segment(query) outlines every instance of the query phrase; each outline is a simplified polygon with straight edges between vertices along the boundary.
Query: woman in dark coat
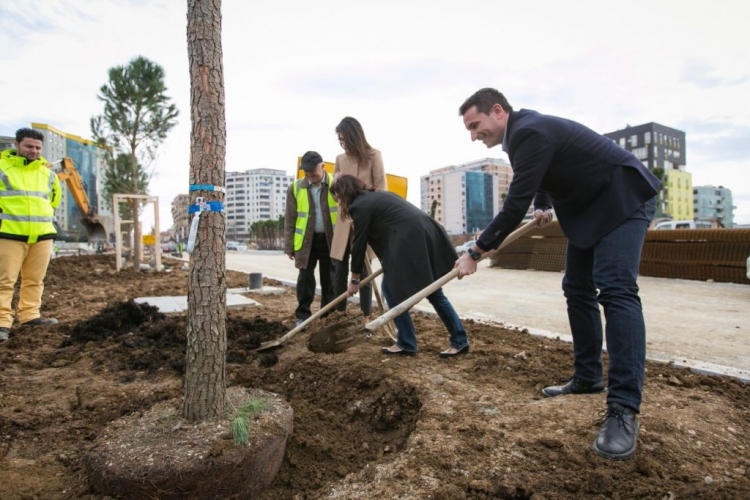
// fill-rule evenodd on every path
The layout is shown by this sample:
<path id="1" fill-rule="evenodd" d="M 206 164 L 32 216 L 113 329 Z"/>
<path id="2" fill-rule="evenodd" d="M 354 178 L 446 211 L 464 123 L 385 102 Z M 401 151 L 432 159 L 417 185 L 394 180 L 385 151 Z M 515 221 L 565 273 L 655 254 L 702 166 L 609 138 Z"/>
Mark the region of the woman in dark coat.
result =
<path id="1" fill-rule="evenodd" d="M 353 220 L 354 240 L 351 249 L 351 280 L 347 289 L 350 296 L 359 292 L 359 277 L 363 269 L 367 243 L 377 254 L 384 272 L 382 290 L 389 307 L 394 307 L 451 271 L 458 256 L 444 229 L 433 219 L 399 196 L 385 191 L 374 191 L 357 178 L 350 175 L 343 175 L 331 186 L 331 193 L 339 202 L 339 215 L 346 214 Z M 441 290 L 439 289 L 427 297 L 450 334 L 450 348 L 440 353 L 440 357 L 449 357 L 468 352 L 469 344 L 465 329 L 452 306 Z M 415 330 L 408 311 L 394 318 L 398 331 L 397 343 L 393 346 L 381 349 L 384 354 L 414 355 L 418 351 Z"/>

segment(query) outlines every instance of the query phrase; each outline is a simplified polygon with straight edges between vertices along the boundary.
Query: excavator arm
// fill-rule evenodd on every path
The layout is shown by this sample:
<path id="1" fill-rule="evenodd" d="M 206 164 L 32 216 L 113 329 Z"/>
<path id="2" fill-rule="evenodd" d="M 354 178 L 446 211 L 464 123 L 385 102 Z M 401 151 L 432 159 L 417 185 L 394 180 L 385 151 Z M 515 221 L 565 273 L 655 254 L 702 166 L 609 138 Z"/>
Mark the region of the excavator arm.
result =
<path id="1" fill-rule="evenodd" d="M 82 180 L 73 162 L 70 158 L 65 157 L 62 160 L 60 168 L 58 172 L 56 172 L 58 177 L 61 181 L 65 181 L 68 188 L 78 208 L 85 217 L 94 216 L 93 210 L 91 206 Z"/>
<path id="2" fill-rule="evenodd" d="M 81 223 L 87 230 L 89 241 L 101 240 L 107 242 L 108 236 L 105 227 L 91 204 L 81 177 L 74 164 L 70 158 L 66 157 L 60 161 L 60 166 L 55 169 L 57 175 L 60 180 L 65 182 L 75 203 L 82 215 Z"/>

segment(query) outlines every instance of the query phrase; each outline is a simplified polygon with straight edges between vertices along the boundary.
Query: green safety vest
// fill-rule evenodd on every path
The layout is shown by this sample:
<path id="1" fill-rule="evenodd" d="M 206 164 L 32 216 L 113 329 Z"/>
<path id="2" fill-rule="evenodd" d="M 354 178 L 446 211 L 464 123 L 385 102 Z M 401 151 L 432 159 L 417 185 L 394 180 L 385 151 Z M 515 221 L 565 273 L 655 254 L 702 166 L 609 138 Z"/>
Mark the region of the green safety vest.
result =
<path id="1" fill-rule="evenodd" d="M 0 237 L 34 243 L 42 236 L 54 236 L 56 232 L 53 222 L 55 208 L 59 205 L 61 197 L 60 183 L 55 173 L 46 166 L 47 161 L 42 157 L 28 164 L 26 159 L 16 155 L 16 150 L 10 149 L 0 153 Z"/>
<path id="2" fill-rule="evenodd" d="M 293 194 L 296 200 L 297 210 L 297 214 L 294 238 L 294 251 L 297 252 L 302 248 L 307 227 L 310 211 L 308 191 L 308 187 L 302 187 L 302 184 L 305 179 L 300 179 L 293 184 Z M 337 218 L 338 205 L 328 190 L 328 206 L 330 214 L 332 227 L 334 226 Z M 332 182 L 332 174 L 326 173 L 328 180 L 329 189 Z"/>

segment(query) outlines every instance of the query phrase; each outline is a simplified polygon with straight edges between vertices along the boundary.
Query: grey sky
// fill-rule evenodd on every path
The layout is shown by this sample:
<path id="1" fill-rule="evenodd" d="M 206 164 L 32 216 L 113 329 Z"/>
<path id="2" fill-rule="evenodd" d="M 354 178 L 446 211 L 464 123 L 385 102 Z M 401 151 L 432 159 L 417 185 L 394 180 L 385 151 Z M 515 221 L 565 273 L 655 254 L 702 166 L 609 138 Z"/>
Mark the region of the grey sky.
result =
<path id="1" fill-rule="evenodd" d="M 228 138 L 227 169 L 278 168 L 293 174 L 297 156 L 312 148 L 331 161 L 341 151 L 333 128 L 347 114 L 361 120 L 370 143 L 382 151 L 387 171 L 410 178 L 409 200 L 419 203 L 419 177 L 432 169 L 489 156 L 504 157 L 499 148 L 488 150 L 478 143 L 472 143 L 457 114 L 458 105 L 479 87 L 493 86 L 505 93 L 515 108 L 528 108 L 577 120 L 602 133 L 652 121 L 686 131 L 689 167 L 694 183 L 728 186 L 735 194 L 736 222 L 750 223 L 750 183 L 746 182 L 750 121 L 750 59 L 746 55 L 749 38 L 744 19 L 745 2 L 737 0 L 710 3 L 693 1 L 633 0 L 626 3 L 602 1 L 487 0 L 459 1 L 424 0 L 342 1 L 224 0 L 223 38 Z M 38 120 L 79 136 L 90 137 L 88 119 L 103 110 L 95 95 L 107 78 L 107 69 L 142 55 L 164 66 L 169 92 L 180 111 L 179 123 L 161 149 L 151 192 L 161 197 L 162 225 L 170 224 L 169 203 L 179 192 L 187 192 L 190 124 L 185 0 L 140 1 L 112 0 L 26 0 L 0 7 L 0 53 L 3 111 L 0 115 L 0 134 L 9 135 L 19 126 Z"/>

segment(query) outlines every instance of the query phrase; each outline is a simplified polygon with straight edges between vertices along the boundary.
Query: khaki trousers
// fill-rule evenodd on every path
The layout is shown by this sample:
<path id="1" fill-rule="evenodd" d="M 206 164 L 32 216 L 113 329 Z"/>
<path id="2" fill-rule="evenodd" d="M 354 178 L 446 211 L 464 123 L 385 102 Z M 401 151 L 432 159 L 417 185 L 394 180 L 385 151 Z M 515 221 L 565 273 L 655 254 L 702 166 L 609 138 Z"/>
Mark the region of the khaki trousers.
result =
<path id="1" fill-rule="evenodd" d="M 20 323 L 24 323 L 40 317 L 40 311 L 44 286 L 43 282 L 51 256 L 53 240 L 45 240 L 32 244 L 24 242 L 6 239 L 0 239 L 0 327 L 10 328 L 13 322 L 12 302 L 14 287 L 20 272 L 21 278 L 21 283 L 17 317 Z"/>

